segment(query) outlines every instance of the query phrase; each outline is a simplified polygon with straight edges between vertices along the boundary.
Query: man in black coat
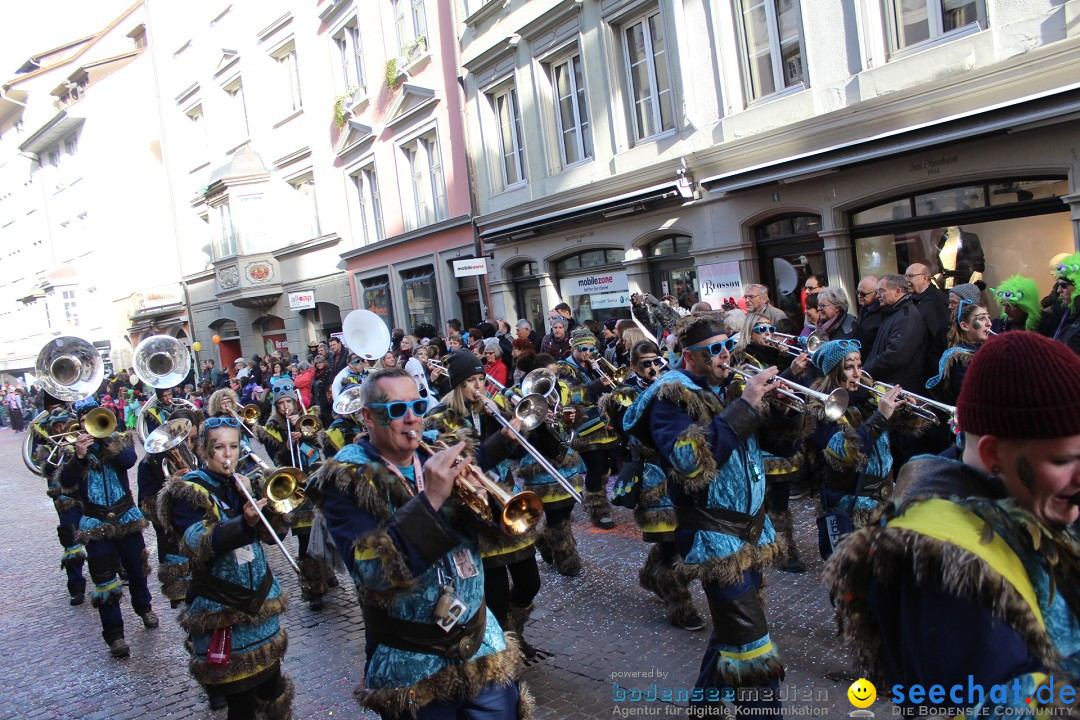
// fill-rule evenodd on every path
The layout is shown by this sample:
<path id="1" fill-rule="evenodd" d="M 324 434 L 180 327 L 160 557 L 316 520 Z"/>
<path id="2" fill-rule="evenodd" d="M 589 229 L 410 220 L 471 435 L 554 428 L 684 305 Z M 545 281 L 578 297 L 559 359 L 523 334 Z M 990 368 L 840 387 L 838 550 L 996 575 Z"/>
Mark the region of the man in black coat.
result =
<path id="1" fill-rule="evenodd" d="M 527 320 L 521 319 L 516 322 L 516 337 L 526 339 L 533 345 L 535 352 L 540 352 L 541 344 L 541 338 L 532 327 L 531 323 Z"/>
<path id="2" fill-rule="evenodd" d="M 870 275 L 862 278 L 857 287 L 857 298 L 858 310 L 854 338 L 860 342 L 864 353 L 868 354 L 874 343 L 883 321 L 882 307 L 877 298 L 878 278 Z"/>
<path id="3" fill-rule="evenodd" d="M 897 274 L 886 274 L 878 280 L 878 299 L 882 306 L 883 322 L 872 347 L 865 355 L 864 370 L 878 380 L 893 384 L 898 384 L 917 393 L 925 388 L 927 332 L 925 322 L 911 298 L 911 285 L 904 276 Z"/>
<path id="4" fill-rule="evenodd" d="M 913 263 L 908 266 L 905 275 L 912 287 L 911 298 L 922 316 L 927 330 L 928 349 L 926 351 L 927 377 L 937 374 L 937 363 L 947 346 L 947 333 L 949 324 L 947 295 L 931 282 L 930 270 L 925 264 Z"/>

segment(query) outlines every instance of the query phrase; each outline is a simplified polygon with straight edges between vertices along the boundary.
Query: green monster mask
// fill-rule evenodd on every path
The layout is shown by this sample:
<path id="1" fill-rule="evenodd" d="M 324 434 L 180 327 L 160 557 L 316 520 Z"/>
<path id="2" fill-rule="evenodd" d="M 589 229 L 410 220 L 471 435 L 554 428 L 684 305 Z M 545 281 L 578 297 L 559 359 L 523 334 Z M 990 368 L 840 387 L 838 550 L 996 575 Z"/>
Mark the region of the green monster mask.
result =
<path id="1" fill-rule="evenodd" d="M 1041 315 L 1041 308 L 1038 287 L 1033 279 L 1019 275 L 1015 275 L 1006 279 L 996 288 L 991 288 L 991 292 L 997 297 L 999 304 L 1007 303 L 1023 309 L 1027 315 L 1025 329 L 1029 331 L 1035 331 L 1039 326 Z M 1003 309 L 1002 317 L 1006 317 Z"/>

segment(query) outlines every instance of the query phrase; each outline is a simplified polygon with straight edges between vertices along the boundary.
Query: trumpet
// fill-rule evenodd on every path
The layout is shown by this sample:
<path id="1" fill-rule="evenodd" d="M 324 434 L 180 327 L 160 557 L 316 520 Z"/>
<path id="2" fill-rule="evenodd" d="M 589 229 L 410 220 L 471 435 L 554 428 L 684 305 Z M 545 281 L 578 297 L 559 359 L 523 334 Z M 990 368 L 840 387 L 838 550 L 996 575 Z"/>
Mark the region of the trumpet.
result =
<path id="1" fill-rule="evenodd" d="M 939 424 L 941 420 L 934 411 L 936 410 L 947 414 L 950 418 L 955 416 L 956 407 L 915 394 L 905 390 L 901 390 L 900 397 L 908 401 L 906 405 L 901 406 L 902 409 L 935 425 Z M 867 372 L 861 371 L 861 380 L 866 382 L 860 382 L 859 386 L 871 392 L 879 398 L 896 387 L 897 385 L 876 381 Z"/>
<path id="2" fill-rule="evenodd" d="M 493 523 L 495 519 L 490 505 L 479 492 L 483 488 L 495 501 L 500 508 L 498 523 L 501 530 L 506 534 L 512 536 L 519 536 L 534 528 L 540 521 L 543 515 L 543 500 L 533 491 L 523 491 L 513 495 L 492 480 L 481 470 L 468 461 L 465 465 L 465 474 L 458 477 L 455 481 L 452 494 L 476 515 L 486 522 Z M 419 447 L 429 455 L 433 455 L 439 450 L 447 449 L 446 442 L 438 441 L 434 448 L 426 444 L 415 431 L 410 431 L 408 436 L 418 442 Z"/>
<path id="3" fill-rule="evenodd" d="M 82 421 L 83 426 L 86 432 L 95 438 L 100 439 L 107 437 L 115 431 L 117 426 L 117 422 L 116 417 L 113 412 L 104 408 L 97 407 L 89 411 L 84 417 Z"/>
<path id="4" fill-rule="evenodd" d="M 789 401 L 788 405 L 798 412 L 805 412 L 811 407 L 817 405 L 823 408 L 825 418 L 834 422 L 844 415 L 849 404 L 848 393 L 843 388 L 839 388 L 828 394 L 816 391 L 788 380 L 776 377 L 773 382 L 784 387 L 777 387 L 775 392 Z M 744 379 L 749 379 L 760 373 L 760 369 L 747 365 L 736 368 L 725 364 L 724 367 Z"/>
<path id="5" fill-rule="evenodd" d="M 771 333 L 765 340 L 766 343 L 774 346 L 796 358 L 804 352 L 813 355 L 826 340 L 820 335 L 815 333 L 805 337 L 797 337 L 793 339 L 798 343 L 799 347 L 795 347 L 789 344 L 786 339 L 794 338 L 791 335 L 778 333 Z"/>
<path id="6" fill-rule="evenodd" d="M 595 371 L 605 378 L 614 386 L 620 385 L 626 382 L 632 372 L 628 366 L 616 367 L 609 361 L 601 355 L 592 361 L 592 366 Z"/>
<path id="7" fill-rule="evenodd" d="M 236 486 L 255 510 L 260 520 L 292 568 L 303 581 L 303 577 L 298 564 L 285 547 L 281 539 L 274 530 L 269 521 L 259 507 L 248 489 L 244 485 L 231 471 L 231 463 L 227 459 L 224 464 L 226 474 L 231 475 Z M 271 507 L 273 501 L 269 501 L 267 507 Z"/>

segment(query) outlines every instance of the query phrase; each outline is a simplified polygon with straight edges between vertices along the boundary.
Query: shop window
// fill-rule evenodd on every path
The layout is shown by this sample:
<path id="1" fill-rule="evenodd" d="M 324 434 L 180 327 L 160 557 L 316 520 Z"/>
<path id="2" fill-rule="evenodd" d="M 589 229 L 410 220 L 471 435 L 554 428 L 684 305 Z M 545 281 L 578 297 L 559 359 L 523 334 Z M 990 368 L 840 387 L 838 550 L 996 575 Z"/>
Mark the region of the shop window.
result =
<path id="1" fill-rule="evenodd" d="M 692 241 L 691 237 L 683 235 L 677 235 L 660 239 L 649 245 L 647 255 L 650 257 L 658 257 L 676 254 L 683 254 L 689 252 L 692 245 Z"/>
<path id="2" fill-rule="evenodd" d="M 983 0 L 885 0 L 889 21 L 892 27 L 891 38 L 894 49 L 902 49 L 955 31 L 967 27 L 976 27 L 983 28 L 987 26 L 985 4 Z"/>
<path id="3" fill-rule="evenodd" d="M 556 271 L 560 273 L 622 262 L 625 251 L 607 249 L 605 250 L 593 250 L 581 252 L 564 258 L 556 263 Z"/>
<path id="4" fill-rule="evenodd" d="M 800 7 L 797 0 L 740 0 L 739 8 L 744 54 L 743 58 L 747 87 L 751 98 L 758 99 L 804 82 L 804 54 L 802 46 Z"/>
<path id="5" fill-rule="evenodd" d="M 389 290 L 389 281 L 388 276 L 382 275 L 361 280 L 362 291 L 361 296 L 361 303 L 362 307 L 374 313 L 382 318 L 389 328 L 393 326 L 392 311 L 392 303 Z"/>
<path id="6" fill-rule="evenodd" d="M 851 214 L 856 260 L 861 276 L 904 271 L 910 263 L 926 264 L 931 270 L 934 282 L 943 288 L 982 279 L 990 288 L 1016 273 L 1035 278 L 1044 294 L 1050 290 L 1051 278 L 1046 271 L 1048 259 L 1057 254 L 1075 251 L 1073 233 L 1066 206 L 1059 198 L 1069 192 L 1066 179 L 1035 179 L 999 180 L 981 184 L 935 190 L 892 200 Z"/>
<path id="7" fill-rule="evenodd" d="M 437 309 L 437 297 L 434 273 L 432 265 L 410 270 L 402 273 L 406 309 L 406 330 L 410 331 L 418 325 L 424 323 L 428 323 L 436 327 L 440 326 Z"/>

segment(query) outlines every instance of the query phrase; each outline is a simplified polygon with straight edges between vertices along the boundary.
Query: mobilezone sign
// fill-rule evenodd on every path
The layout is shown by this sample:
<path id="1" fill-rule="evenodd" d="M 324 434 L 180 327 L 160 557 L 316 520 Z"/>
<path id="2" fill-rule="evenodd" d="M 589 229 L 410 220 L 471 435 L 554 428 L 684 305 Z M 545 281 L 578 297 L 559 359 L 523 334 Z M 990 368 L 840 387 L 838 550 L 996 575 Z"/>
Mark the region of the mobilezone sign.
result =
<path id="1" fill-rule="evenodd" d="M 584 295 L 596 295 L 623 292 L 629 292 L 627 275 L 625 271 L 611 271 L 591 275 L 570 277 L 561 280 L 560 285 L 561 294 L 563 298 Z"/>

